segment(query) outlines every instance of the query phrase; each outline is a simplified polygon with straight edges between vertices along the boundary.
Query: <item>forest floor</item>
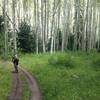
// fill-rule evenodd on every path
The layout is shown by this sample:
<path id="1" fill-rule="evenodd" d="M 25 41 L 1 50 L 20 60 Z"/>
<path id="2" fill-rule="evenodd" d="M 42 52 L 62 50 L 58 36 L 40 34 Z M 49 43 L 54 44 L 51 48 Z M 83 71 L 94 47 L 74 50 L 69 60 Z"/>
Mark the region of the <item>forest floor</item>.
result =
<path id="1" fill-rule="evenodd" d="M 51 55 L 49 53 L 36 55 L 30 54 L 26 54 L 22 55 L 22 53 L 19 58 L 20 58 L 20 65 L 19 73 L 12 73 L 11 71 L 13 67 L 14 66 L 8 63 L 10 62 L 5 62 L 1 60 L 0 61 L 0 100 L 47 100 L 94 100 L 100 100 L 100 53 L 94 53 L 96 52 L 90 53 L 91 54 L 81 52 L 75 53 L 76 52 L 60 53 L 59 52 Z"/>
<path id="2" fill-rule="evenodd" d="M 21 68 L 20 67 L 19 73 L 13 73 L 13 82 L 12 86 L 13 84 L 11 92 L 8 98 L 8 100 L 42 100 L 42 95 L 40 90 L 37 84 L 37 81 L 35 77 L 30 74 L 25 70 Z M 25 83 L 25 78 L 28 83 L 27 85 L 28 85 L 29 89 L 28 88 L 29 94 L 27 98 L 26 97 L 26 96 L 24 92 L 24 90 L 26 87 L 26 85 L 24 85 Z M 25 95 L 25 97 L 22 96 Z"/>

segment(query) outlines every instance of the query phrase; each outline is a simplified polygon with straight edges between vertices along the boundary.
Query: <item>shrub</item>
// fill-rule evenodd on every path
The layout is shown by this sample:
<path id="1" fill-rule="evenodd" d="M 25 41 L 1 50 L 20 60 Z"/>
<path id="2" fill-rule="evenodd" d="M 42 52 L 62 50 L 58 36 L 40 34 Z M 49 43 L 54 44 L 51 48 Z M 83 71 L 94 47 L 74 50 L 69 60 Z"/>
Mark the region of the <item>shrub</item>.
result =
<path id="1" fill-rule="evenodd" d="M 2 15 L 0 15 L 0 33 L 3 33 L 4 31 L 4 19 Z"/>
<path id="2" fill-rule="evenodd" d="M 100 70 L 100 58 L 95 58 L 92 63 L 94 69 L 95 68 L 96 70 Z"/>
<path id="3" fill-rule="evenodd" d="M 58 60 L 57 57 L 50 57 L 48 61 L 50 63 L 48 64 L 55 65 L 56 65 Z"/>
<path id="4" fill-rule="evenodd" d="M 63 66 L 69 68 L 70 68 L 74 67 L 75 63 L 72 57 L 68 56 L 64 55 L 66 56 L 62 55 L 64 56 L 61 55 L 57 55 L 59 56 L 54 56 L 56 57 L 53 56 L 48 60 L 49 64 L 57 67 L 59 66 Z"/>

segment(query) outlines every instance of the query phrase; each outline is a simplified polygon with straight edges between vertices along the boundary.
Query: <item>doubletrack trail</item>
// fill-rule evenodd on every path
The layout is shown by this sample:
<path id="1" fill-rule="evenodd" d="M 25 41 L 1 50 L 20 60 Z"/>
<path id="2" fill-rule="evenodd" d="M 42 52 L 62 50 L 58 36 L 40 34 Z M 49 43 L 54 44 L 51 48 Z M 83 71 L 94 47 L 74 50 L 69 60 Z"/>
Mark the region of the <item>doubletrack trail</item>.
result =
<path id="1" fill-rule="evenodd" d="M 20 68 L 18 73 L 13 73 L 13 76 L 12 89 L 8 97 L 8 100 L 23 100 L 23 96 L 24 88 L 25 88 L 23 84 L 24 84 L 24 81 L 21 79 L 22 75 L 25 79 L 27 81 L 30 93 L 29 99 L 27 100 L 42 100 L 42 94 L 40 89 L 38 85 L 37 78 L 36 80 L 35 76 L 31 75 L 28 71 L 22 68 Z"/>

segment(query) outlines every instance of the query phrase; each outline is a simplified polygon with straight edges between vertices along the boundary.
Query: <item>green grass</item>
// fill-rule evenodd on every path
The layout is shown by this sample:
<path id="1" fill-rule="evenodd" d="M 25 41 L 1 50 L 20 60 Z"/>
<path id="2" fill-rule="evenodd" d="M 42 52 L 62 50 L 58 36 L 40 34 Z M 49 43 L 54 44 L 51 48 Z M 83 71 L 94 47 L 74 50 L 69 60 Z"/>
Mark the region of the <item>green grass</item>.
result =
<path id="1" fill-rule="evenodd" d="M 9 64 L 6 62 L 4 64 L 4 61 L 0 61 L 0 100 L 7 100 L 7 98 L 11 90 L 12 80 L 12 76 L 11 69 L 9 68 L 11 68 Z"/>
<path id="2" fill-rule="evenodd" d="M 37 77 L 40 87 L 42 91 L 43 96 L 43 100 L 100 100 L 100 70 L 95 70 L 94 61 L 95 61 L 96 66 L 98 66 L 98 60 L 96 63 L 95 59 L 99 59 L 100 58 L 100 54 L 94 53 L 89 54 L 83 53 L 82 52 L 78 53 L 69 52 L 67 53 L 57 53 L 52 55 L 46 54 L 41 54 L 37 55 L 29 54 L 23 55 L 20 60 L 21 64 L 33 74 Z"/>
<path id="3" fill-rule="evenodd" d="M 23 83 L 23 88 L 24 86 L 23 91 L 23 95 L 22 100 L 28 100 L 30 97 L 30 92 L 27 80 L 25 78 L 22 74 L 21 76 L 21 79 Z"/>

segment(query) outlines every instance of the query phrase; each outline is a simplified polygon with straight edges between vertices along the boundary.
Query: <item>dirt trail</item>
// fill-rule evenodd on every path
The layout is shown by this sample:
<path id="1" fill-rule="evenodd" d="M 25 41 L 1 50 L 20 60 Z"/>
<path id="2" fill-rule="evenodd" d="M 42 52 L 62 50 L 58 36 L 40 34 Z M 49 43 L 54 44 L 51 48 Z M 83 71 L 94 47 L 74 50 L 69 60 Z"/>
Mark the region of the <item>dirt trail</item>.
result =
<path id="1" fill-rule="evenodd" d="M 12 89 L 10 96 L 9 95 L 8 100 L 22 100 L 22 96 L 23 84 L 21 79 L 20 78 L 22 73 L 13 73 L 13 79 L 12 86 L 13 84 Z"/>
<path id="2" fill-rule="evenodd" d="M 30 96 L 29 100 L 42 100 L 42 97 L 41 92 L 39 88 L 35 77 L 34 77 L 25 70 L 21 68 L 20 69 L 19 73 L 13 73 L 13 77 L 14 77 L 12 85 L 13 85 L 12 88 L 10 95 L 8 98 L 8 100 L 23 100 L 22 97 L 23 97 L 23 93 L 24 85 L 23 86 L 24 83 L 21 79 L 22 74 L 24 78 L 25 76 L 26 81 L 27 80 L 30 92 Z"/>

